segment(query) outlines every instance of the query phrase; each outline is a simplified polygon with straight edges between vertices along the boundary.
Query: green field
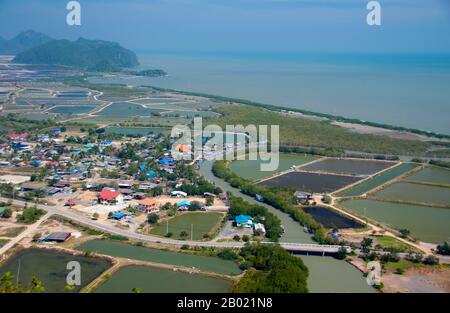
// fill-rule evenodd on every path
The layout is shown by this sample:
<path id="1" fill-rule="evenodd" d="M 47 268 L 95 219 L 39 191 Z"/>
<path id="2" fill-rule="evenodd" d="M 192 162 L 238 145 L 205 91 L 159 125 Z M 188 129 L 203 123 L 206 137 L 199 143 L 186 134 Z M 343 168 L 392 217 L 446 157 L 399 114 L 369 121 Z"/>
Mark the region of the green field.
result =
<path id="1" fill-rule="evenodd" d="M 260 170 L 260 164 L 268 161 L 256 160 L 250 160 L 234 161 L 229 165 L 230 170 L 239 176 L 245 179 L 250 180 L 258 180 L 263 178 L 272 176 L 275 172 L 279 172 L 287 170 L 291 167 L 295 165 L 301 165 L 314 160 L 318 157 L 300 154 L 283 154 L 283 153 L 279 155 L 279 168 L 275 171 L 266 171 L 264 172 Z"/>
<path id="2" fill-rule="evenodd" d="M 150 234 L 161 236 L 165 236 L 168 232 L 173 234 L 172 238 L 176 239 L 197 240 L 202 240 L 204 235 L 211 233 L 224 216 L 221 213 L 211 212 L 209 213 L 186 213 L 175 217 L 166 222 L 160 224 L 151 229 Z M 182 232 L 186 232 L 188 236 L 184 237 L 180 236 Z M 191 238 L 191 226 L 193 230 L 193 234 Z"/>

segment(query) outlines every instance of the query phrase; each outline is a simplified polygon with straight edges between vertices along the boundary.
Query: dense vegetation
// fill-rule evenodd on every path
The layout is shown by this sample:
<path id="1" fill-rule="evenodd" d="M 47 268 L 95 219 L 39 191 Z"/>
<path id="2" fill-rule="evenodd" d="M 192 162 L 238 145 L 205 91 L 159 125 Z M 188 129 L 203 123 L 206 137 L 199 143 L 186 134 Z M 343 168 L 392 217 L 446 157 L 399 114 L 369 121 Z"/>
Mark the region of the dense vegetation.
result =
<path id="1" fill-rule="evenodd" d="M 164 70 L 158 69 L 149 69 L 147 70 L 143 70 L 135 73 L 135 75 L 140 76 L 151 77 L 155 77 L 166 76 L 167 74 Z"/>
<path id="2" fill-rule="evenodd" d="M 389 154 L 424 155 L 430 144 L 421 141 L 397 139 L 376 135 L 355 133 L 339 126 L 333 125 L 326 121 L 318 121 L 302 118 L 292 117 L 280 114 L 254 107 L 241 105 L 241 106 L 224 107 L 217 109 L 223 116 L 219 118 L 212 118 L 210 121 L 223 127 L 227 125 L 280 125 L 280 146 L 296 146 L 325 148 L 337 150 L 344 150 L 360 151 L 372 153 Z"/>
<path id="3" fill-rule="evenodd" d="M 46 64 L 71 66 L 84 69 L 91 71 L 116 71 L 122 68 L 137 66 L 139 64 L 136 56 L 133 52 L 122 47 L 118 43 L 96 40 L 89 40 L 82 38 L 72 42 L 67 40 L 53 40 L 18 54 L 13 61 L 19 63 Z"/>
<path id="4" fill-rule="evenodd" d="M 240 256 L 244 258 L 244 263 L 251 268 L 247 271 L 242 279 L 234 286 L 232 291 L 238 293 L 308 293 L 307 284 L 308 270 L 301 259 L 291 255 L 281 247 L 258 244 L 251 244 L 241 249 Z"/>
<path id="5" fill-rule="evenodd" d="M 0 278 L 0 293 L 41 293 L 45 291 L 45 289 L 40 281 L 34 276 L 28 286 L 22 286 L 14 282 L 14 275 L 8 271 L 4 276 Z"/>
<path id="6" fill-rule="evenodd" d="M 249 203 L 240 198 L 229 195 L 228 197 L 230 209 L 229 209 L 228 213 L 231 218 L 233 218 L 241 214 L 249 215 L 253 217 L 255 222 L 261 223 L 265 226 L 266 232 L 266 237 L 270 238 L 271 240 L 276 242 L 282 234 L 283 232 L 280 219 L 275 215 L 270 212 L 262 206 Z"/>
<path id="7" fill-rule="evenodd" d="M 326 232 L 323 226 L 315 221 L 309 214 L 297 208 L 292 198 L 286 196 L 286 193 L 278 189 L 270 189 L 262 186 L 258 186 L 238 176 L 229 170 L 227 162 L 223 161 L 215 161 L 212 171 L 213 171 L 214 175 L 227 181 L 232 186 L 240 189 L 243 193 L 254 197 L 258 194 L 264 198 L 264 202 L 290 215 L 291 218 L 298 222 L 303 226 L 307 227 L 314 235 L 313 239 L 322 244 L 336 244 L 336 240 L 326 236 Z"/>
<path id="8" fill-rule="evenodd" d="M 45 211 L 37 208 L 25 208 L 22 213 L 17 215 L 17 221 L 20 222 L 27 224 L 32 224 L 38 220 L 41 216 L 45 214 Z"/>

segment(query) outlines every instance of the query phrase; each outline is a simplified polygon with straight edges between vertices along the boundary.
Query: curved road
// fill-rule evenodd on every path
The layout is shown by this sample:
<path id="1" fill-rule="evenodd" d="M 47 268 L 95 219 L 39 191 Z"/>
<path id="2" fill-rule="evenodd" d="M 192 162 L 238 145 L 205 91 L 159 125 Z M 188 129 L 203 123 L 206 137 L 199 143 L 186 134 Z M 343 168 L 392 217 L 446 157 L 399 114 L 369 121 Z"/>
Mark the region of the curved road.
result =
<path id="1" fill-rule="evenodd" d="M 59 215 L 68 218 L 88 227 L 112 234 L 124 236 L 139 241 L 170 244 L 177 245 L 185 245 L 203 247 L 236 248 L 240 248 L 244 246 L 244 243 L 240 242 L 212 242 L 190 241 L 176 240 L 162 237 L 140 234 L 130 231 L 121 229 L 114 226 L 97 221 L 84 216 L 64 207 L 41 205 L 37 205 L 37 207 L 47 211 L 46 215 L 42 217 L 39 221 L 31 225 L 21 234 L 11 240 L 0 249 L 0 255 L 4 254 L 8 249 L 12 247 L 26 236 L 31 234 L 40 224 L 52 215 Z M 331 246 L 303 243 L 297 243 L 284 243 L 280 244 L 286 249 L 293 250 L 315 252 L 325 252 L 330 253 L 337 252 L 340 246 Z M 13 200 L 12 203 L 19 206 L 24 206 L 26 202 L 18 200 Z M 11 199 L 0 198 L 0 201 L 6 202 L 11 201 Z"/>

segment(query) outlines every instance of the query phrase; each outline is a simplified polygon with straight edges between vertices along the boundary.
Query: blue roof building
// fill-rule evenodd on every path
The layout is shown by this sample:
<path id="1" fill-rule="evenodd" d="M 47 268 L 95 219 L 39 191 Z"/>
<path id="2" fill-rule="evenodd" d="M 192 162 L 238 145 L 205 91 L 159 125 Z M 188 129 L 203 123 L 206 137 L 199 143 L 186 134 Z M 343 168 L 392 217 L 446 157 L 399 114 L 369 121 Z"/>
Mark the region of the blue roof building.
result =
<path id="1" fill-rule="evenodd" d="M 146 175 L 148 178 L 152 178 L 155 177 L 156 173 L 154 170 L 150 170 Z"/>
<path id="2" fill-rule="evenodd" d="M 141 164 L 140 166 L 139 164 L 139 168 L 141 171 L 145 171 L 147 169 L 147 165 L 145 164 Z"/>
<path id="3" fill-rule="evenodd" d="M 189 200 L 184 200 L 180 202 L 177 205 L 177 206 L 179 209 L 183 207 L 189 207 L 191 204 Z"/>
<path id="4" fill-rule="evenodd" d="M 251 216 L 247 215 L 244 215 L 242 214 L 237 216 L 236 215 L 235 220 L 236 226 L 240 227 L 241 226 L 248 227 L 252 227 L 253 223 L 253 220 Z"/>
<path id="5" fill-rule="evenodd" d="M 169 158 L 165 158 L 161 159 L 157 162 L 162 165 L 173 164 L 175 161 L 173 159 Z"/>
<path id="6" fill-rule="evenodd" d="M 113 214 L 112 217 L 112 218 L 116 220 L 120 220 L 126 216 L 128 215 L 122 212 L 117 212 Z"/>

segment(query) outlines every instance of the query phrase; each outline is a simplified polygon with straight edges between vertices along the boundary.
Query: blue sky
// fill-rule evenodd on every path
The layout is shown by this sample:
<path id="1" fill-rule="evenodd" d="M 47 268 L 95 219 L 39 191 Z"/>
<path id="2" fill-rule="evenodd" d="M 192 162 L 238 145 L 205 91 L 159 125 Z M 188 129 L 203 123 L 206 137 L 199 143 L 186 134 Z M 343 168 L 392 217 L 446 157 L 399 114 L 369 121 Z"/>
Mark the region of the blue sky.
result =
<path id="1" fill-rule="evenodd" d="M 382 10 L 382 27 L 369 27 L 366 23 L 366 5 L 369 0 L 95 0 L 79 0 L 82 7 L 82 27 L 70 27 L 65 24 L 67 0 L 0 0 L 0 36 L 10 38 L 22 30 L 32 29 L 43 32 L 53 37 L 74 39 L 81 36 L 92 39 L 116 40 L 126 47 L 139 51 L 257 51 L 272 52 L 276 51 L 291 52 L 450 52 L 450 0 L 381 0 Z"/>

